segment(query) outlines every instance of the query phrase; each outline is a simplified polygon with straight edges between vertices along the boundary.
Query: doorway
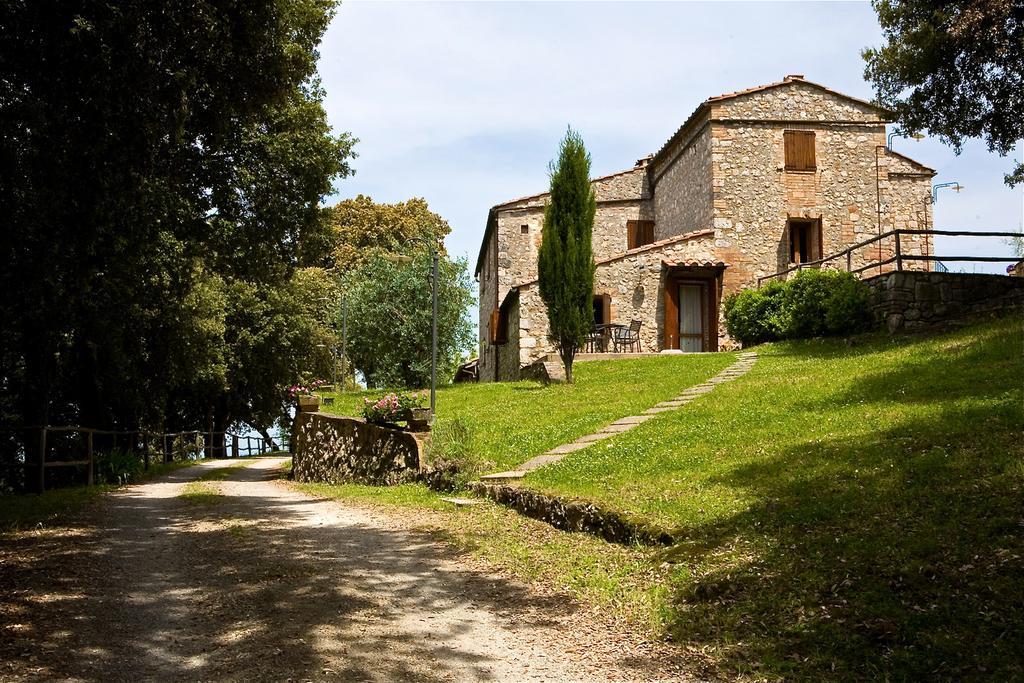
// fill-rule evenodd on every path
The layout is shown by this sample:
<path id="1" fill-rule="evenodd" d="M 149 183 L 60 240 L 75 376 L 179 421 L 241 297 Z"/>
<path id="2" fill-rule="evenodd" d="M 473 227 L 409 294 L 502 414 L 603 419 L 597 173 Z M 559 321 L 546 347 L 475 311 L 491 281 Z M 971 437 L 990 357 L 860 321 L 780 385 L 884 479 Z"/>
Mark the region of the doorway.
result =
<path id="1" fill-rule="evenodd" d="M 679 349 L 685 352 L 704 352 L 705 326 L 705 313 L 707 309 L 706 296 L 706 287 L 702 284 L 692 283 L 678 284 L 679 290 Z"/>
<path id="2" fill-rule="evenodd" d="M 721 287 L 721 267 L 673 268 L 666 273 L 663 292 L 664 296 L 663 349 L 690 352 L 710 352 L 718 350 L 719 302 Z"/>

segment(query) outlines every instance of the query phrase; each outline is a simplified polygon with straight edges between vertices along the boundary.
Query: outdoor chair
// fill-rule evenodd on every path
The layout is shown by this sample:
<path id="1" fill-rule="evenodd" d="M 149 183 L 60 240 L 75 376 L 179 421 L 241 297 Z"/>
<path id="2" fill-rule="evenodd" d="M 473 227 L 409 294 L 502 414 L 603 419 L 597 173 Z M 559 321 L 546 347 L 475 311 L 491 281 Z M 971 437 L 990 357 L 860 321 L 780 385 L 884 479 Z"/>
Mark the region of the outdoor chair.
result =
<path id="1" fill-rule="evenodd" d="M 628 349 L 632 352 L 638 352 L 642 350 L 642 346 L 639 334 L 642 325 L 642 321 L 633 319 L 628 327 L 622 327 L 614 328 L 612 332 L 612 338 L 615 351 L 617 352 Z"/>
<path id="2" fill-rule="evenodd" d="M 604 329 L 598 326 L 593 328 L 587 337 L 585 347 L 586 352 L 594 353 L 595 352 L 601 352 L 605 350 L 605 338 Z"/>

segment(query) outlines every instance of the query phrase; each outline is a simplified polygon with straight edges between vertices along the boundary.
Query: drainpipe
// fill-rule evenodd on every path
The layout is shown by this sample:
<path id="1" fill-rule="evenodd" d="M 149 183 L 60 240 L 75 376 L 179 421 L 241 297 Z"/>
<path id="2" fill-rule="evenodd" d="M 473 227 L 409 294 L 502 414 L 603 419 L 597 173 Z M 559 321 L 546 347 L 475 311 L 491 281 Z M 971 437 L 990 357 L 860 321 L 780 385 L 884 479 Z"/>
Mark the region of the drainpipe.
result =
<path id="1" fill-rule="evenodd" d="M 880 188 L 880 164 L 878 151 L 887 149 L 885 145 L 876 145 L 875 151 L 876 173 L 876 208 L 877 234 L 880 236 L 882 232 Z M 878 261 L 882 262 L 882 246 L 880 238 L 878 241 Z M 882 266 L 879 264 L 879 274 L 882 274 Z"/>

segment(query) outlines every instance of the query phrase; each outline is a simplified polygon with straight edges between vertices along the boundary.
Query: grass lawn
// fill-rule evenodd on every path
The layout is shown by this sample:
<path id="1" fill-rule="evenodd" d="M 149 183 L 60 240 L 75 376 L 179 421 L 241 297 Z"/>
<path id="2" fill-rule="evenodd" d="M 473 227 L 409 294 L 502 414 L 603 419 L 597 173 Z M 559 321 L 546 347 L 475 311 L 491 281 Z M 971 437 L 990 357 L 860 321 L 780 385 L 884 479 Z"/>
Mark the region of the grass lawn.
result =
<path id="1" fill-rule="evenodd" d="M 528 475 L 526 485 L 563 496 L 588 499 L 676 530 L 682 540 L 660 556 L 674 567 L 665 626 L 676 641 L 699 648 L 711 645 L 724 673 L 805 679 L 1024 678 L 1020 655 L 1024 646 L 1024 343 L 1019 320 L 1003 320 L 928 338 L 870 337 L 850 347 L 836 340 L 762 346 L 754 370 L 678 411 L 662 414 L 634 430 Z"/>
<path id="2" fill-rule="evenodd" d="M 509 469 L 534 456 L 596 430 L 621 417 L 638 413 L 716 374 L 735 360 L 734 353 L 670 355 L 622 361 L 589 361 L 574 366 L 575 384 L 543 386 L 535 382 L 466 384 L 439 388 L 437 396 L 437 418 L 440 423 L 458 419 L 470 429 L 470 449 L 477 472 Z M 336 395 L 335 405 L 322 407 L 323 411 L 346 415 L 359 415 L 364 396 L 377 396 L 382 392 L 362 392 Z"/>

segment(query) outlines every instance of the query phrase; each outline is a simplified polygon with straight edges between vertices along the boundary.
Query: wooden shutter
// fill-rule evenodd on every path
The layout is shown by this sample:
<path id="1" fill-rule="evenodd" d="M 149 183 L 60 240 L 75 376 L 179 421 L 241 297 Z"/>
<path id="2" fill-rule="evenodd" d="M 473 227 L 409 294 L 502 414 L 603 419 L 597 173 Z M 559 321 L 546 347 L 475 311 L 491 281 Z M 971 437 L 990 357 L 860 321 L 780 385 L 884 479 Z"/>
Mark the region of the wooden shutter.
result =
<path id="1" fill-rule="evenodd" d="M 784 131 L 785 163 L 786 170 L 800 171 L 815 170 L 816 166 L 815 147 L 815 133 L 811 131 Z"/>
<path id="2" fill-rule="evenodd" d="M 500 313 L 499 309 L 493 309 L 490 314 L 489 337 L 492 344 L 504 343 L 501 341 L 500 326 Z"/>
<path id="3" fill-rule="evenodd" d="M 654 221 L 646 220 L 627 220 L 627 249 L 634 249 L 654 242 Z"/>
<path id="4" fill-rule="evenodd" d="M 639 225 L 638 229 L 640 244 L 641 245 L 654 243 L 654 221 L 648 220 L 638 221 Z"/>
<path id="5" fill-rule="evenodd" d="M 634 220 L 627 220 L 627 250 L 636 248 L 638 245 L 639 234 L 638 236 L 638 221 Z"/>
<path id="6" fill-rule="evenodd" d="M 809 250 L 811 260 L 819 260 L 823 258 L 822 221 L 819 219 L 811 223 L 809 231 L 811 244 Z"/>

